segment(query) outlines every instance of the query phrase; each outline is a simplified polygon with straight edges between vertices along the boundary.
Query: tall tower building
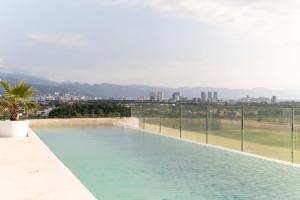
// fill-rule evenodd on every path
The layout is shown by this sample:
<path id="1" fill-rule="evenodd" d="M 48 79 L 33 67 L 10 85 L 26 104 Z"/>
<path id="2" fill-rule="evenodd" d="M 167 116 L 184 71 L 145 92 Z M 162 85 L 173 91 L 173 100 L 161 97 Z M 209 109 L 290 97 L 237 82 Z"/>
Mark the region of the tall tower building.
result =
<path id="1" fill-rule="evenodd" d="M 157 92 L 157 100 L 158 102 L 162 102 L 164 98 L 163 93 L 164 92 L 161 91 Z"/>
<path id="2" fill-rule="evenodd" d="M 272 104 L 276 104 L 277 102 L 277 96 L 272 96 L 271 101 Z"/>
<path id="3" fill-rule="evenodd" d="M 174 92 L 172 95 L 172 100 L 175 101 L 180 101 L 181 93 L 179 92 Z"/>
<path id="4" fill-rule="evenodd" d="M 201 92 L 201 102 L 206 102 L 207 98 L 206 100 L 206 92 Z"/>
<path id="5" fill-rule="evenodd" d="M 218 101 L 218 92 L 213 92 L 213 101 L 216 102 Z"/>
<path id="6" fill-rule="evenodd" d="M 207 97 L 208 96 L 207 100 L 208 102 L 212 102 L 213 99 L 212 92 L 208 92 L 207 95 L 208 93 Z"/>
<path id="7" fill-rule="evenodd" d="M 156 99 L 156 93 L 154 92 L 150 92 L 149 95 L 149 100 L 151 101 L 155 101 Z"/>

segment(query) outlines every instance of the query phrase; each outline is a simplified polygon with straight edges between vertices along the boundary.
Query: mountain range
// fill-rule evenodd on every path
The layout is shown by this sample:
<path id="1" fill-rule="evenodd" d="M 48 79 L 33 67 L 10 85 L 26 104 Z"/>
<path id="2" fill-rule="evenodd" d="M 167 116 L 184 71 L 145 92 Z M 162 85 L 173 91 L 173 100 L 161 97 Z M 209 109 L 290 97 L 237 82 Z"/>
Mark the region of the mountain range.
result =
<path id="1" fill-rule="evenodd" d="M 139 96 L 148 96 L 149 92 L 156 91 L 163 91 L 166 98 L 170 98 L 173 92 L 178 91 L 182 93 L 182 95 L 189 98 L 200 97 L 202 91 L 215 91 L 219 93 L 219 98 L 228 99 L 236 99 L 244 97 L 248 95 L 252 97 L 265 97 L 270 98 L 274 95 L 278 97 L 278 99 L 283 100 L 300 100 L 300 89 L 276 90 L 265 88 L 241 89 L 216 88 L 212 87 L 180 87 L 176 88 L 152 86 L 144 85 L 120 85 L 108 83 L 94 84 L 90 84 L 74 82 L 58 82 L 50 80 L 46 78 L 26 74 L 10 73 L 0 73 L 0 79 L 5 80 L 12 84 L 22 80 L 30 84 L 37 89 L 37 94 L 45 94 L 57 92 L 63 93 L 70 92 L 74 94 L 85 95 L 104 98 L 117 98 L 122 97 L 131 98 L 135 98 Z M 0 93 L 4 91 L 0 89 Z"/>

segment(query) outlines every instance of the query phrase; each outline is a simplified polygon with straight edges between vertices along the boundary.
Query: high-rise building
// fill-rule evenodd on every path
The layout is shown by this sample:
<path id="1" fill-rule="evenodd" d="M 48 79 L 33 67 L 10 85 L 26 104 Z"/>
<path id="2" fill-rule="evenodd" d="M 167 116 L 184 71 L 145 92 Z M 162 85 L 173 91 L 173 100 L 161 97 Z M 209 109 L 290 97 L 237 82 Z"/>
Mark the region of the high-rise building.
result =
<path id="1" fill-rule="evenodd" d="M 218 101 L 218 92 L 213 92 L 213 101 L 216 102 Z"/>
<path id="2" fill-rule="evenodd" d="M 163 93 L 162 91 L 158 91 L 157 94 L 157 101 L 159 102 L 163 101 L 164 98 Z"/>
<path id="3" fill-rule="evenodd" d="M 208 92 L 207 95 L 208 93 L 207 97 L 208 95 L 207 100 L 208 102 L 212 102 L 213 99 L 212 92 Z"/>
<path id="4" fill-rule="evenodd" d="M 277 102 L 277 96 L 272 96 L 271 101 L 272 104 L 276 104 Z"/>
<path id="5" fill-rule="evenodd" d="M 201 92 L 201 100 L 202 102 L 206 102 L 207 98 L 206 100 L 206 92 Z"/>
<path id="6" fill-rule="evenodd" d="M 156 93 L 154 92 L 150 92 L 149 95 L 149 100 L 151 101 L 155 101 L 156 99 Z"/>
<path id="7" fill-rule="evenodd" d="M 181 93 L 179 92 L 174 92 L 172 95 L 172 100 L 175 101 L 180 101 Z"/>

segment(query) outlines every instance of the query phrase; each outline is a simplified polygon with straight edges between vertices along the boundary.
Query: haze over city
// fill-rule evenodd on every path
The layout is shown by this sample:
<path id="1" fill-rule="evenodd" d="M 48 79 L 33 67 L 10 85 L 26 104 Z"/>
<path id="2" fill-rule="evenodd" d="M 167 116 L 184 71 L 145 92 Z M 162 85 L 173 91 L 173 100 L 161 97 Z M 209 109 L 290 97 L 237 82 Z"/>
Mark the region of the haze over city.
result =
<path id="1" fill-rule="evenodd" d="M 279 1 L 262 0 L 258 1 L 208 0 L 154 0 L 86 0 L 70 1 L 46 0 L 42 1 L 34 0 L 24 1 L 18 0 L 2 1 L 0 9 L 1 36 L 0 41 L 0 71 L 21 72 L 43 76 L 56 81 L 76 81 L 88 83 L 142 84 L 173 87 L 184 86 L 203 86 L 235 88 L 249 88 L 262 87 L 278 89 L 293 88 L 300 88 L 299 75 L 299 55 L 300 29 L 298 25 L 300 21 L 300 2 L 295 0 Z"/>

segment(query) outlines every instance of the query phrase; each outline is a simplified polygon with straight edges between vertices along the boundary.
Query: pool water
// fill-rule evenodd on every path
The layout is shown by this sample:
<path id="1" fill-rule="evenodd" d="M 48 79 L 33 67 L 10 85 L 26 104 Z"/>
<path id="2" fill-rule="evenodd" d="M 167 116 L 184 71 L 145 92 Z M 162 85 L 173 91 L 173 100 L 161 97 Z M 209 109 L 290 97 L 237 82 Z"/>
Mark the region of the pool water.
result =
<path id="1" fill-rule="evenodd" d="M 217 200 L 245 199 L 266 200 L 281 200 L 300 199 L 300 169 L 294 167 L 235 153 L 219 150 L 206 146 L 152 134 L 138 130 L 115 126 L 99 127 L 72 127 L 41 129 L 34 130 L 44 142 L 55 154 L 94 195 L 97 199 L 110 200 Z"/>

